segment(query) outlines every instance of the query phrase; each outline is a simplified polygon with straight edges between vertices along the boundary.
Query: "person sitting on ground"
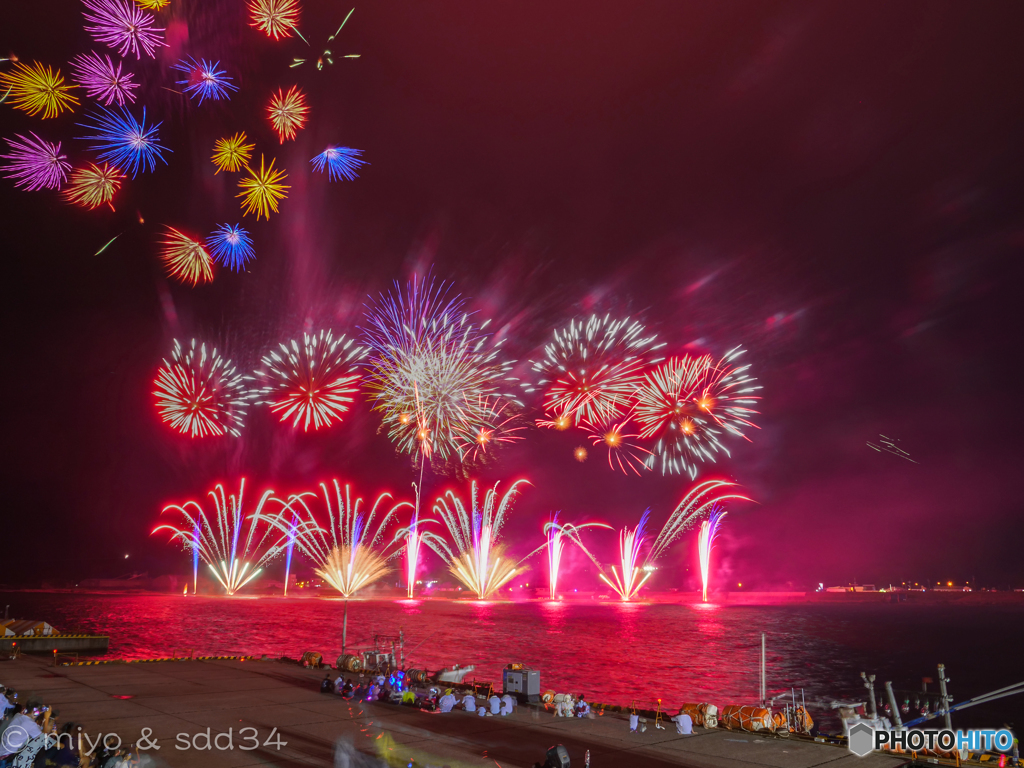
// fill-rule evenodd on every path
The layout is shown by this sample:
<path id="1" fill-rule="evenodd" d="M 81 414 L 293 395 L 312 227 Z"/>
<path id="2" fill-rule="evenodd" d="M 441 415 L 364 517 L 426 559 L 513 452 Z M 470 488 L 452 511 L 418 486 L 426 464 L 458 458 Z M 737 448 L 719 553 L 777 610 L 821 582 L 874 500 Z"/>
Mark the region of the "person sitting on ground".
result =
<path id="1" fill-rule="evenodd" d="M 369 685 L 365 699 L 368 701 L 376 701 L 379 696 L 379 688 L 378 684 L 374 681 Z"/>
<path id="2" fill-rule="evenodd" d="M 516 698 L 507 693 L 501 697 L 503 706 L 507 705 L 510 709 L 514 709 L 518 704 Z"/>
<path id="3" fill-rule="evenodd" d="M 513 704 L 510 697 L 506 696 L 501 699 L 500 716 L 507 716 L 511 714 L 513 710 Z"/>
<path id="4" fill-rule="evenodd" d="M 329 674 L 326 674 L 324 679 L 321 683 L 320 690 L 321 693 L 334 693 L 335 691 L 334 683 L 331 680 Z"/>
<path id="5" fill-rule="evenodd" d="M 477 714 L 479 717 L 492 716 L 488 710 L 487 706 L 485 701 L 485 704 L 480 706 L 476 709 Z"/>
<path id="6" fill-rule="evenodd" d="M 590 707 L 585 699 L 585 695 L 581 694 L 578 699 L 575 706 L 575 715 L 579 718 L 587 717 L 590 713 Z"/>
<path id="7" fill-rule="evenodd" d="M 465 695 L 462 701 L 463 709 L 468 712 L 474 712 L 477 710 L 476 699 L 475 695 L 471 693 Z"/>
<path id="8" fill-rule="evenodd" d="M 453 693 L 452 689 L 447 689 L 444 695 L 439 699 L 438 703 L 439 711 L 443 713 L 451 712 L 457 702 L 457 700 Z"/>
<path id="9" fill-rule="evenodd" d="M 354 699 L 358 700 L 362 700 L 366 698 L 366 686 L 360 681 L 354 686 L 352 694 Z"/>
<path id="10" fill-rule="evenodd" d="M 501 701 L 499 697 L 494 693 L 488 701 L 491 715 L 496 715 L 500 714 L 501 705 Z"/>
<path id="11" fill-rule="evenodd" d="M 347 679 L 342 689 L 342 694 L 343 698 L 350 699 L 353 697 L 353 693 L 354 687 L 351 679 Z"/>
<path id="12" fill-rule="evenodd" d="M 693 731 L 692 717 L 681 710 L 676 716 L 671 718 L 671 719 L 676 725 L 677 734 L 684 735 L 692 735 Z"/>

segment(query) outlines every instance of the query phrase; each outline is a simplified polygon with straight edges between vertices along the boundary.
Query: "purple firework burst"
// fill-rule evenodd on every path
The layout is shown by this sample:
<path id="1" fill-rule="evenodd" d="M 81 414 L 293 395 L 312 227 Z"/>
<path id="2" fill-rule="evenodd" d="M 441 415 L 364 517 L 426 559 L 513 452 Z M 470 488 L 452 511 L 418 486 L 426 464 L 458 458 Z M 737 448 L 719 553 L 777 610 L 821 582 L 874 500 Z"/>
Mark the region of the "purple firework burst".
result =
<path id="1" fill-rule="evenodd" d="M 155 58 L 155 48 L 166 45 L 162 38 L 163 28 L 155 27 L 155 18 L 149 13 L 141 9 L 130 0 L 82 0 L 88 11 L 84 14 L 87 24 L 86 29 L 94 39 L 107 45 L 118 52 L 122 56 L 126 56 L 129 50 L 141 59 L 140 47 L 148 56 Z"/>
<path id="2" fill-rule="evenodd" d="M 351 181 L 358 177 L 358 169 L 368 163 L 360 158 L 362 150 L 345 147 L 329 146 L 325 151 L 310 160 L 314 171 L 321 173 L 327 170 L 330 182 L 344 178 Z"/>
<path id="3" fill-rule="evenodd" d="M 85 89 L 88 96 L 97 99 L 106 107 L 115 102 L 120 106 L 124 105 L 125 101 L 134 102 L 137 95 L 131 92 L 139 86 L 133 82 L 131 73 L 126 72 L 122 73 L 122 64 L 113 62 L 109 55 L 94 53 L 82 54 L 74 58 L 71 63 L 73 76 Z"/>
<path id="4" fill-rule="evenodd" d="M 15 186 L 31 191 L 43 189 L 59 189 L 71 168 L 64 155 L 60 154 L 61 142 L 51 143 L 41 139 L 32 132 L 29 136 L 18 135 L 15 139 L 6 140 L 12 153 L 0 156 L 9 161 L 3 171 L 4 176 L 14 179 Z"/>
<path id="5" fill-rule="evenodd" d="M 239 90 L 227 75 L 225 70 L 220 70 L 220 62 L 212 62 L 202 59 L 198 62 L 191 57 L 180 61 L 171 68 L 187 75 L 187 79 L 176 81 L 180 85 L 185 85 L 184 92 L 194 99 L 198 97 L 200 106 L 205 98 L 217 100 L 222 98 L 229 99 L 228 92 Z"/>

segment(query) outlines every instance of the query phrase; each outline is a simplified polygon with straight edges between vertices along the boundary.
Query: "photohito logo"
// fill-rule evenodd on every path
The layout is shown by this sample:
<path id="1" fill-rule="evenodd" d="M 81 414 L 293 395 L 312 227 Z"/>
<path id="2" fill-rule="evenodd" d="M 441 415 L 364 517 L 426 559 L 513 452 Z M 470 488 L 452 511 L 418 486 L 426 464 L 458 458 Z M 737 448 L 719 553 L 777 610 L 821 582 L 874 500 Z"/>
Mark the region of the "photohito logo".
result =
<path id="1" fill-rule="evenodd" d="M 934 729 L 893 730 L 877 729 L 861 721 L 850 727 L 848 733 L 848 746 L 850 751 L 861 758 L 874 750 L 890 749 L 911 752 L 935 751 L 948 752 L 966 750 L 977 752 L 989 751 L 1008 752 L 1014 744 L 1014 735 L 1009 729 L 983 729 L 964 731 L 960 730 Z"/>
<path id="2" fill-rule="evenodd" d="M 28 733 L 26 729 L 19 725 L 11 725 L 6 730 L 0 740 L 0 745 L 5 753 L 18 751 L 28 740 Z"/>

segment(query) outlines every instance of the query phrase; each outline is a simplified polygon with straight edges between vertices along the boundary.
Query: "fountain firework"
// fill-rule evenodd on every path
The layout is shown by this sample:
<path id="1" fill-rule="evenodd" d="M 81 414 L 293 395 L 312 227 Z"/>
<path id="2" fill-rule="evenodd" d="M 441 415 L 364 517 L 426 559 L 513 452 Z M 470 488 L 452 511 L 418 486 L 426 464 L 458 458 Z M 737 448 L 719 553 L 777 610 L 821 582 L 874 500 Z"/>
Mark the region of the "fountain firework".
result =
<path id="1" fill-rule="evenodd" d="M 710 569 L 710 556 L 712 547 L 719 531 L 720 525 L 727 513 L 716 507 L 712 511 L 706 520 L 702 521 L 698 538 L 698 547 L 702 584 L 702 601 L 707 602 L 707 593 Z"/>
<path id="2" fill-rule="evenodd" d="M 438 535 L 423 536 L 421 541 L 432 549 L 446 562 L 452 574 L 481 600 L 490 597 L 517 573 L 519 564 L 504 556 L 504 548 L 496 544 L 498 534 L 520 485 L 529 481 L 518 480 L 499 498 L 498 483 L 484 494 L 483 505 L 479 504 L 477 482 L 472 482 L 469 510 L 453 490 L 438 498 L 433 508 L 447 528 L 452 540 L 451 545 Z"/>
<path id="3" fill-rule="evenodd" d="M 164 508 L 163 513 L 173 509 L 184 518 L 185 524 L 181 528 L 168 524 L 158 526 L 152 533 L 165 529 L 172 531 L 171 541 L 178 540 L 197 557 L 205 562 L 228 595 L 233 595 L 258 575 L 266 564 L 280 553 L 286 544 L 286 536 L 274 539 L 275 529 L 272 517 L 264 514 L 264 507 L 274 492 L 268 490 L 261 497 L 253 515 L 245 516 L 243 509 L 245 479 L 241 479 L 238 495 L 226 494 L 223 484 L 219 484 L 208 494 L 214 499 L 215 513 L 210 519 L 197 501 L 188 501 L 181 505 L 172 504 Z"/>
<path id="4" fill-rule="evenodd" d="M 637 526 L 632 530 L 627 527 L 620 531 L 619 542 L 621 579 L 614 565 L 611 566 L 612 578 L 610 579 L 603 573 L 598 574 L 600 578 L 619 595 L 622 601 L 630 601 L 651 576 L 651 571 L 644 572 L 640 564 L 640 553 L 646 539 L 645 528 L 651 511 L 647 509 L 642 516 Z"/>
<path id="5" fill-rule="evenodd" d="M 296 546 L 313 562 L 315 573 L 348 598 L 388 573 L 387 561 L 394 553 L 387 553 L 387 544 L 380 550 L 374 549 L 381 545 L 386 529 L 402 507 L 413 506 L 408 502 L 396 502 L 384 513 L 380 508 L 393 498 L 389 492 L 380 494 L 367 515 L 361 510 L 362 498 L 353 499 L 350 486 L 345 485 L 343 493 L 339 480 L 334 479 L 330 488 L 326 482 L 318 486 L 329 516 L 326 529 L 318 523 L 307 502 L 315 493 L 307 492 L 290 496 L 286 504 L 287 515 L 284 511 L 274 519 L 274 525 L 289 538 L 293 536 Z M 371 527 L 379 514 L 383 514 L 376 528 Z M 335 498 L 334 505 L 331 500 L 331 487 Z"/>
<path id="6" fill-rule="evenodd" d="M 696 485 L 688 491 L 670 516 L 655 541 L 648 557 L 648 563 L 661 557 L 672 543 L 698 519 L 704 514 L 731 500 L 752 501 L 748 497 L 728 490 L 737 487 L 736 483 L 724 480 L 707 480 Z"/>

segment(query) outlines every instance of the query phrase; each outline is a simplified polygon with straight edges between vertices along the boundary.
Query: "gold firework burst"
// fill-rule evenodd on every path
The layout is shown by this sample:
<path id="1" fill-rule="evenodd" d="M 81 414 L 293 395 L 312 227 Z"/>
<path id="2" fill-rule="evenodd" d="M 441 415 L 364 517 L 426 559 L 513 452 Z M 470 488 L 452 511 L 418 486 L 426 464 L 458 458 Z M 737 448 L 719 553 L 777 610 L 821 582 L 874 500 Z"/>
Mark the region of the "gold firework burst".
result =
<path id="1" fill-rule="evenodd" d="M 100 164 L 90 163 L 87 167 L 75 169 L 72 173 L 70 185 L 62 194 L 68 202 L 91 209 L 107 204 L 113 210 L 112 199 L 125 177 L 117 168 L 106 163 Z"/>
<path id="2" fill-rule="evenodd" d="M 244 132 L 238 132 L 233 136 L 220 139 L 215 142 L 214 151 L 211 160 L 218 167 L 217 174 L 221 171 L 236 172 L 248 166 L 255 144 L 246 144 L 247 137 Z"/>
<path id="3" fill-rule="evenodd" d="M 202 282 L 209 282 L 213 280 L 212 259 L 202 244 L 175 229 L 168 227 L 165 239 L 161 242 L 163 247 L 160 256 L 170 276 L 175 277 L 194 286 Z"/>
<path id="4" fill-rule="evenodd" d="M 136 4 L 141 8 L 152 11 L 159 11 L 166 7 L 170 4 L 170 0 L 135 0 Z"/>
<path id="5" fill-rule="evenodd" d="M 247 215 L 255 212 L 258 218 L 262 215 L 269 219 L 269 211 L 278 212 L 278 201 L 287 197 L 287 190 L 291 187 L 282 183 L 287 177 L 286 171 L 274 169 L 275 159 L 271 160 L 270 166 L 265 166 L 262 154 L 259 172 L 250 169 L 249 175 L 239 182 L 239 186 L 242 191 L 237 197 L 243 198 L 243 213 Z"/>
<path id="6" fill-rule="evenodd" d="M 78 99 L 71 93 L 71 89 L 78 86 L 65 85 L 64 79 L 59 70 L 37 63 L 27 65 L 17 61 L 12 71 L 0 73 L 0 88 L 10 100 L 13 107 L 33 116 L 41 112 L 43 119 L 56 117 L 64 110 L 70 111 L 79 104 Z"/>
<path id="7" fill-rule="evenodd" d="M 293 31 L 298 32 L 296 27 L 299 15 L 300 7 L 297 0 L 252 0 L 248 6 L 251 17 L 250 26 L 257 28 L 276 40 L 282 37 L 290 37 Z"/>
<path id="8" fill-rule="evenodd" d="M 282 144 L 286 140 L 294 139 L 297 131 L 306 124 L 308 109 L 304 93 L 296 86 L 292 86 L 286 93 L 281 89 L 273 96 L 267 108 L 268 116 L 274 129 L 277 133 Z"/>

